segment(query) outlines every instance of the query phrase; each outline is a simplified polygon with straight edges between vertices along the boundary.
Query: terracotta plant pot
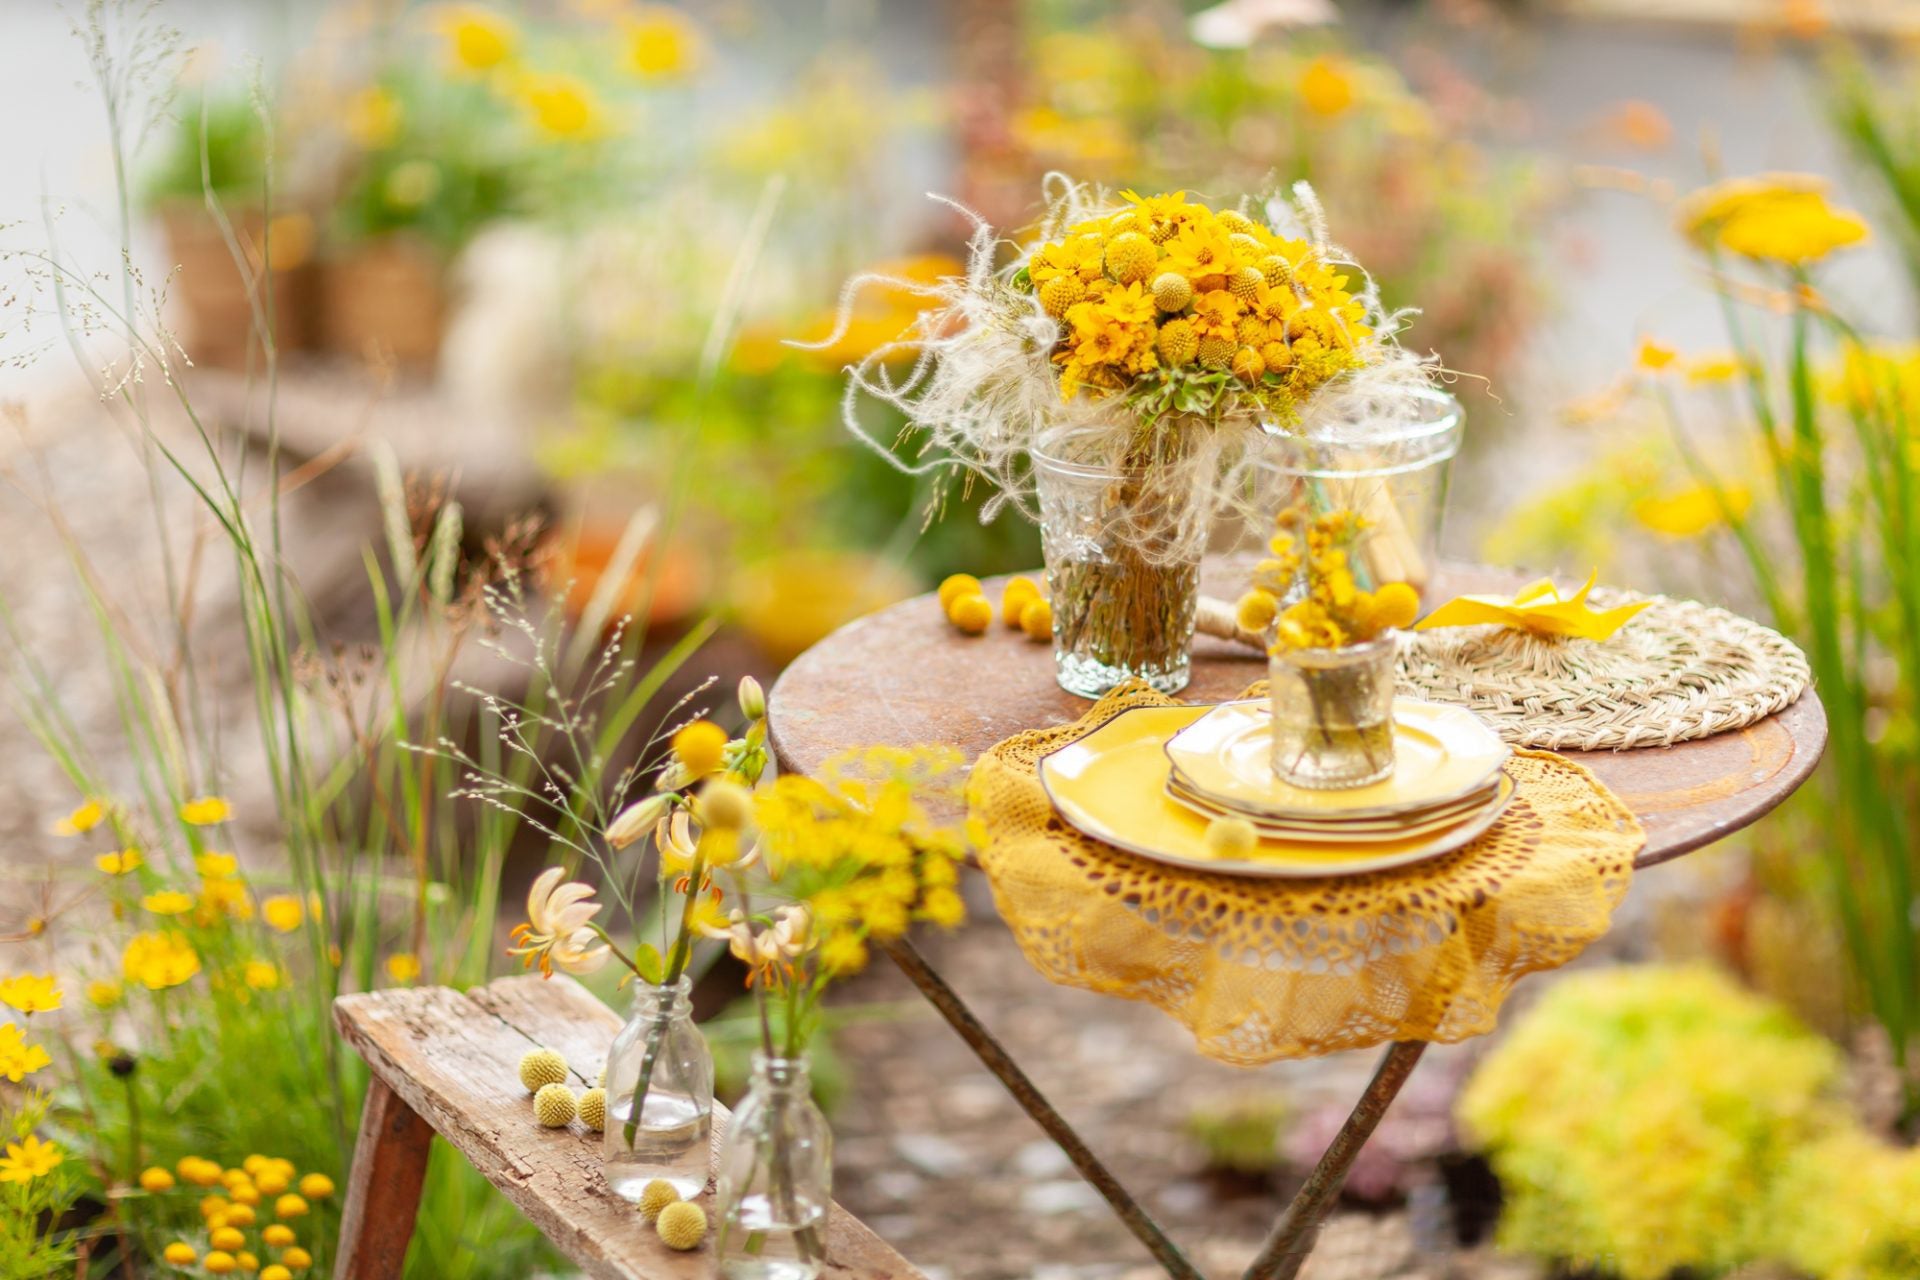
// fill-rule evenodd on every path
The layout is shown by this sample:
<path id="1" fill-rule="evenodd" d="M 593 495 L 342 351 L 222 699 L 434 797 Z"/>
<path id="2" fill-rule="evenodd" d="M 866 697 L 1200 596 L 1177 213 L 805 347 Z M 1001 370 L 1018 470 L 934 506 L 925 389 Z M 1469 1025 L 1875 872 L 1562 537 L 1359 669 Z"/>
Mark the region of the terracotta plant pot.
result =
<path id="1" fill-rule="evenodd" d="M 168 247 L 169 267 L 177 268 L 167 289 L 179 305 L 178 337 L 195 365 L 231 368 L 244 367 L 250 353 L 257 362 L 263 354 L 255 327 L 247 274 L 243 274 L 218 224 L 202 206 L 183 202 L 162 208 L 160 215 Z M 230 221 L 263 302 L 269 295 L 262 245 L 273 254 L 270 319 L 276 349 L 282 354 L 305 348 L 310 342 L 312 223 L 303 213 L 276 216 L 269 238 L 266 220 L 257 212 L 229 212 Z"/>
<path id="2" fill-rule="evenodd" d="M 324 268 L 322 291 L 322 326 L 327 349 L 378 364 L 390 361 L 411 373 L 431 373 L 437 361 L 446 318 L 445 272 L 440 256 L 425 244 L 408 237 L 392 236 L 363 242 L 329 261 Z"/>

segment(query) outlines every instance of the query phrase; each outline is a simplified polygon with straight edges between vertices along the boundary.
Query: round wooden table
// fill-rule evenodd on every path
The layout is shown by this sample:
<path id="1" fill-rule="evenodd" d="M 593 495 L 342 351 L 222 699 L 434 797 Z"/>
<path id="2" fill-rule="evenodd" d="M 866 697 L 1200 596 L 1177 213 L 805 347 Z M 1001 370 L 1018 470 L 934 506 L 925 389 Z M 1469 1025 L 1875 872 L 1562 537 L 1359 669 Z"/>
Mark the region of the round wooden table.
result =
<path id="1" fill-rule="evenodd" d="M 928 594 L 900 603 L 841 628 L 790 664 L 769 694 L 769 740 L 780 769 L 807 773 L 841 750 L 858 746 L 949 744 L 972 758 L 1020 730 L 1064 724 L 1082 715 L 1090 703 L 1057 686 L 1051 649 L 997 623 L 984 636 L 963 636 L 945 621 L 937 599 Z M 1754 822 L 1778 805 L 1811 775 L 1825 745 L 1826 719 L 1818 697 L 1809 689 L 1794 705 L 1745 729 L 1663 748 L 1562 753 L 1591 769 L 1641 820 L 1648 839 L 1635 864 L 1644 867 L 1676 858 Z M 1173 1277 L 1196 1280 L 1200 1275 L 1036 1089 L 1020 1068 L 912 946 L 903 941 L 888 952 L 1075 1164 Z M 1392 1046 L 1345 1126 L 1246 1273 L 1248 1280 L 1295 1275 L 1357 1152 L 1417 1062 L 1425 1044 L 1403 1041 Z M 1264 656 L 1233 642 L 1202 636 L 1195 641 L 1192 683 L 1178 696 L 1191 703 L 1231 699 L 1266 673 Z M 1469 592 L 1512 591 L 1532 576 L 1470 566 L 1446 566 L 1432 594 L 1435 600 Z M 1202 572 L 1202 593 L 1232 599 L 1247 579 L 1244 564 L 1210 560 Z M 986 584 L 997 602 L 1002 583 Z"/>

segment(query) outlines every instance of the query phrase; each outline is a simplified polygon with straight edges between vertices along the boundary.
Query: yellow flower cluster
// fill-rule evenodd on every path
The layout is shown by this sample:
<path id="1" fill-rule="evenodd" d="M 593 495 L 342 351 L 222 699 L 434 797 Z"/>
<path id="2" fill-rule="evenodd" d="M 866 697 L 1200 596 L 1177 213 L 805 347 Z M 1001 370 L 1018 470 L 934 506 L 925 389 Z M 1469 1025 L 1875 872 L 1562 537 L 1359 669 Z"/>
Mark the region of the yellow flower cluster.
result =
<path id="1" fill-rule="evenodd" d="M 836 756 L 815 777 L 784 775 L 755 797 L 755 810 L 769 867 L 786 893 L 808 908 L 819 972 L 832 978 L 858 971 L 867 963 L 869 942 L 900 938 L 916 919 L 949 929 L 964 921 L 964 905 L 957 890 L 957 869 L 966 847 L 960 831 L 934 821 L 925 805 L 931 798 L 959 804 L 962 757 L 950 747 L 870 748 Z"/>
<path id="2" fill-rule="evenodd" d="M 286 1280 L 313 1267 L 313 1255 L 298 1243 L 298 1235 L 289 1221 L 310 1215 L 313 1203 L 331 1197 L 336 1189 L 332 1178 L 314 1171 L 300 1177 L 294 1163 L 283 1158 L 253 1154 L 236 1167 L 224 1168 L 217 1162 L 194 1154 L 182 1158 L 171 1171 L 156 1165 L 139 1174 L 139 1186 L 150 1195 L 162 1195 L 183 1184 L 200 1189 L 221 1189 L 200 1199 L 198 1207 L 206 1229 L 206 1251 L 185 1240 L 175 1240 L 163 1249 L 163 1260 L 176 1268 L 198 1268 L 211 1275 L 256 1274 L 263 1280 Z M 271 1252 L 276 1260 L 263 1265 L 263 1256 Z"/>
<path id="3" fill-rule="evenodd" d="M 1386 631 L 1410 625 L 1418 614 L 1419 598 L 1414 588 L 1403 581 L 1380 584 L 1370 591 L 1363 587 L 1353 572 L 1351 551 L 1366 534 L 1369 522 L 1351 510 L 1340 509 L 1309 517 L 1301 508 L 1289 506 L 1278 514 L 1269 557 L 1255 566 L 1253 588 L 1238 601 L 1237 622 L 1245 631 L 1273 633 L 1272 649 L 1336 648 L 1371 641 Z M 1280 602 L 1305 575 L 1306 594 L 1283 609 Z"/>
<path id="4" fill-rule="evenodd" d="M 1366 309 L 1346 290 L 1350 280 L 1306 241 L 1285 238 L 1243 214 L 1188 202 L 1183 192 L 1147 197 L 1128 191 L 1124 209 L 1073 225 L 1062 239 L 1041 245 L 1029 258 L 1024 276 L 1046 313 L 1063 322 L 1064 332 L 1052 358 L 1059 367 L 1061 397 L 1069 400 L 1084 387 L 1095 396 L 1193 378 L 1255 403 L 1286 422 L 1296 418 L 1300 404 L 1331 378 L 1367 363 Z"/>
<path id="5" fill-rule="evenodd" d="M 1682 202 L 1677 215 L 1681 231 L 1702 248 L 1714 247 L 1755 260 L 1797 268 L 1821 259 L 1837 250 L 1866 242 L 1869 231 L 1859 214 L 1829 204 L 1824 180 L 1808 174 L 1772 173 L 1749 178 L 1729 179 L 1699 190 Z"/>

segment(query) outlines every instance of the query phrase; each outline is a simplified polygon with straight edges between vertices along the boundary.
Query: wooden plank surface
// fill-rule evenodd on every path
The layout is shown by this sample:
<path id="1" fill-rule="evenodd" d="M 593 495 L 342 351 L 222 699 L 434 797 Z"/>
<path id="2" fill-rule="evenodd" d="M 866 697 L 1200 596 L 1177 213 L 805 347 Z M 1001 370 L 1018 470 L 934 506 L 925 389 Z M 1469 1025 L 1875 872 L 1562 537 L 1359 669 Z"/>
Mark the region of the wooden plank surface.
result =
<path id="1" fill-rule="evenodd" d="M 412 1236 L 427 1168 L 433 1131 L 427 1122 L 378 1077 L 371 1081 L 363 1106 L 343 1210 L 339 1237 L 341 1246 L 334 1273 L 341 1280 L 395 1280 L 403 1274 L 405 1253 Z"/>
<path id="2" fill-rule="evenodd" d="M 465 994 L 438 986 L 344 996 L 335 1002 L 335 1021 L 342 1035 L 387 1085 L 511 1199 L 571 1261 L 602 1280 L 704 1280 L 715 1272 L 711 1241 L 689 1254 L 668 1250 L 631 1206 L 611 1193 L 601 1173 L 600 1138 L 576 1121 L 565 1130 L 540 1129 L 515 1071 L 520 1057 L 532 1046 L 552 1047 L 568 1061 L 576 1089 L 591 1085 L 621 1024 L 619 1017 L 572 979 L 506 978 Z M 869 1280 L 913 1280 L 922 1273 L 836 1204 L 828 1224 L 828 1276 Z M 728 1111 L 716 1103 L 714 1121 L 715 1149 L 724 1132 Z M 714 1216 L 710 1195 L 702 1204 Z"/>
<path id="3" fill-rule="evenodd" d="M 936 600 L 924 595 L 856 620 L 792 662 L 770 693 L 769 736 L 780 768 L 811 773 L 836 752 L 851 746 L 944 743 L 958 747 L 970 758 L 1020 730 L 1065 723 L 1083 714 L 1089 703 L 1058 688 L 1049 645 L 1033 643 L 997 624 L 983 637 L 964 637 L 945 623 Z M 1744 730 L 1668 747 L 1616 752 L 1566 752 L 1595 773 L 1641 817 L 1649 839 L 1636 864 L 1648 866 L 1699 848 L 1760 818 L 1809 777 L 1826 743 L 1825 716 L 1811 690 L 1794 705 Z M 1229 699 L 1265 675 L 1265 657 L 1240 645 L 1201 635 L 1195 640 L 1193 681 L 1180 697 L 1195 702 Z M 1514 587 L 1523 576 L 1449 565 L 1437 587 L 1441 596 Z M 1231 598 L 1245 575 L 1211 560 L 1203 575 L 1203 592 Z M 997 600 L 998 582 L 987 587 Z"/>

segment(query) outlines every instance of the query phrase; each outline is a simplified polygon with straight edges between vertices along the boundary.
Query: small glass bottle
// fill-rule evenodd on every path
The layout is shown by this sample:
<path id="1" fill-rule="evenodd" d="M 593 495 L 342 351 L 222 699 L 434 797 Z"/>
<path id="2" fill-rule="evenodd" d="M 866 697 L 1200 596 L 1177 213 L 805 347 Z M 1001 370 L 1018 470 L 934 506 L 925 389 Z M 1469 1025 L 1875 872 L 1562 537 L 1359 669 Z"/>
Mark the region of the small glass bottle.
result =
<path id="1" fill-rule="evenodd" d="M 666 1179 L 685 1199 L 704 1193 L 710 1173 L 714 1068 L 707 1040 L 691 1019 L 691 980 L 684 975 L 668 986 L 635 982 L 633 1014 L 610 1049 L 605 1081 L 608 1104 L 603 1148 L 606 1178 L 617 1195 L 637 1204 L 648 1181 Z"/>
<path id="2" fill-rule="evenodd" d="M 1337 648 L 1275 649 L 1270 660 L 1270 691 L 1272 711 L 1272 766 L 1279 779 L 1297 787 L 1319 790 L 1355 788 L 1383 781 L 1393 774 L 1395 758 L 1393 705 L 1398 632 L 1388 631 L 1368 642 Z"/>
<path id="3" fill-rule="evenodd" d="M 824 1267 L 826 1228 L 831 1199 L 831 1131 L 812 1097 L 807 1058 L 770 1057 L 756 1051 L 747 1095 L 732 1115 L 718 1159 L 716 1203 L 719 1222 L 716 1250 L 721 1273 L 730 1280 L 814 1280 Z"/>

